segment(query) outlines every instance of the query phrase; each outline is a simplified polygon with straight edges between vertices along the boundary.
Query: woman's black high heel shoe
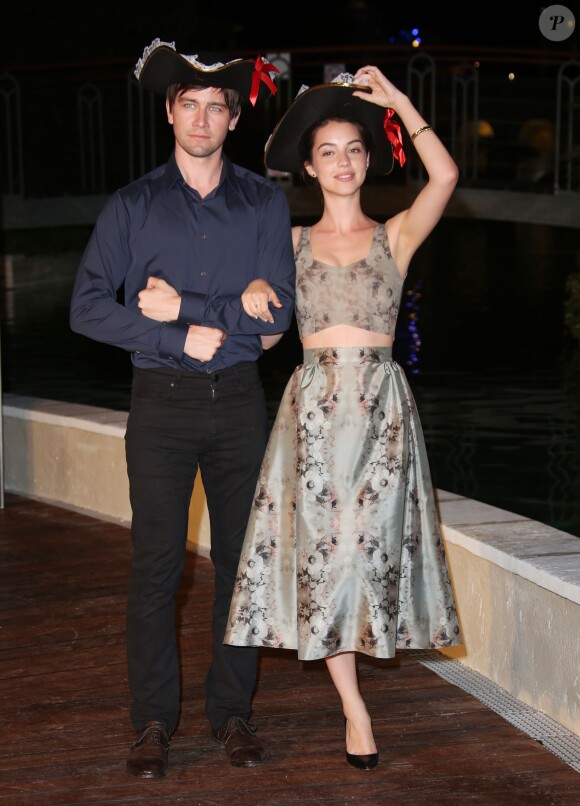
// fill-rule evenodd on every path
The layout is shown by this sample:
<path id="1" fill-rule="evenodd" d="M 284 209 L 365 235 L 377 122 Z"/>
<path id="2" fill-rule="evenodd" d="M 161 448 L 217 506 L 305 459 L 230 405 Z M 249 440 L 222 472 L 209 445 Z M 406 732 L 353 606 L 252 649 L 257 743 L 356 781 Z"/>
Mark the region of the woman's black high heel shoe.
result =
<path id="1" fill-rule="evenodd" d="M 346 759 L 349 764 L 358 769 L 369 770 L 376 768 L 379 762 L 379 753 L 363 754 L 364 755 L 351 754 L 346 750 Z M 345 716 L 344 720 L 345 724 L 345 732 L 346 730 L 347 720 Z"/>

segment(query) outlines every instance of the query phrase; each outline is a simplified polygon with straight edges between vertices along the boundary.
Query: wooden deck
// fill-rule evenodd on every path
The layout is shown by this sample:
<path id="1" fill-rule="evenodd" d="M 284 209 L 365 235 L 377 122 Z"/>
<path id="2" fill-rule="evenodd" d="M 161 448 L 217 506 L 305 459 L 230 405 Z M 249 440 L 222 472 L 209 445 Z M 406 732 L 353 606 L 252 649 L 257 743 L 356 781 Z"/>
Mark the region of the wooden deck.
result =
<path id="1" fill-rule="evenodd" d="M 168 777 L 157 781 L 133 779 L 124 772 L 124 762 L 133 735 L 129 721 L 124 639 L 124 607 L 130 552 L 129 532 L 126 528 L 8 493 L 0 517 L 0 706 L 3 725 L 0 753 L 0 806 L 69 806 L 73 804 L 251 804 L 257 806 L 284 804 L 454 804 L 465 801 L 484 804 L 580 804 L 580 775 L 556 756 L 467 693 L 439 677 L 405 652 L 392 661 L 360 660 L 361 682 L 373 719 L 382 762 L 374 772 L 357 771 L 346 764 L 341 709 L 323 662 L 301 663 L 291 651 L 264 651 L 253 719 L 272 750 L 273 759 L 263 767 L 247 770 L 230 767 L 222 749 L 212 743 L 203 710 L 203 683 L 209 656 L 212 568 L 209 560 L 190 554 L 180 593 L 178 614 L 183 676 L 183 710 L 181 723 L 174 736 Z"/>

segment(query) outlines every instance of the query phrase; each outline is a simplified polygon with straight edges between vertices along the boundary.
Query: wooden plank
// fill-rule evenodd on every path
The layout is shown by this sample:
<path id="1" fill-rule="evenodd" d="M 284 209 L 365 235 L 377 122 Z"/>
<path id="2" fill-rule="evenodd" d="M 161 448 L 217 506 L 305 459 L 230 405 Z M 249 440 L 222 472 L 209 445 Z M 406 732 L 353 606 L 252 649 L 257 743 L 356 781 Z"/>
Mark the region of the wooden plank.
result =
<path id="1" fill-rule="evenodd" d="M 294 651 L 262 651 L 259 680 L 254 703 L 255 721 L 273 756 L 269 763 L 257 769 L 240 770 L 228 764 L 223 750 L 213 743 L 203 710 L 204 680 L 209 662 L 213 573 L 210 560 L 190 554 L 177 602 L 178 637 L 181 653 L 183 704 L 181 722 L 173 738 L 169 775 L 160 781 L 133 779 L 124 772 L 125 759 L 133 736 L 130 724 L 124 636 L 124 615 L 130 548 L 128 529 L 9 494 L 0 516 L 0 573 L 3 581 L 0 614 L 0 717 L 6 727 L 0 753 L 0 806 L 70 806 L 78 804 L 175 804 L 247 804 L 269 806 L 288 804 L 452 804 L 460 800 L 505 806 L 527 803 L 580 804 L 580 776 L 566 763 L 469 694 L 439 677 L 406 652 L 389 661 L 360 658 L 360 680 L 371 714 L 381 757 L 379 768 L 369 772 L 357 771 L 345 763 L 344 729 L 339 702 L 323 661 L 299 662 Z"/>

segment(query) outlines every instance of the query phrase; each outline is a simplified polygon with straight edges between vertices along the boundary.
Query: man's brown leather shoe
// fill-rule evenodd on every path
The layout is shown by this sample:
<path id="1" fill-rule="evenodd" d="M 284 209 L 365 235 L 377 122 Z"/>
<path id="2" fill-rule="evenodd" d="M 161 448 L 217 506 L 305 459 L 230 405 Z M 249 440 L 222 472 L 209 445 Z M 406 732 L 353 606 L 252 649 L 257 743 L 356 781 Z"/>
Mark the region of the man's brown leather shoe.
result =
<path id="1" fill-rule="evenodd" d="M 144 729 L 133 744 L 126 763 L 126 771 L 132 775 L 144 778 L 160 778 L 166 774 L 168 766 L 168 754 L 170 747 L 170 736 L 162 722 L 151 721 L 146 724 Z"/>
<path id="2" fill-rule="evenodd" d="M 258 766 L 268 759 L 269 753 L 259 742 L 255 736 L 257 728 L 238 716 L 230 718 L 222 729 L 212 729 L 212 735 L 215 741 L 223 746 L 231 764 L 237 767 L 253 767 Z"/>

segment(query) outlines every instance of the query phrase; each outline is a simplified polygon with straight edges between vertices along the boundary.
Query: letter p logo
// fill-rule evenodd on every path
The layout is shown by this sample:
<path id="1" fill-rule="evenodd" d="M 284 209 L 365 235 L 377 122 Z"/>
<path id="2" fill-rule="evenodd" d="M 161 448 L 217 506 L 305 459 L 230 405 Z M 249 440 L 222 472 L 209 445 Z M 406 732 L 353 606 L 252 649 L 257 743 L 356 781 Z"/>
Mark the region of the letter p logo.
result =
<path id="1" fill-rule="evenodd" d="M 567 7 L 559 5 L 551 5 L 544 9 L 540 15 L 538 23 L 541 33 L 548 39 L 552 41 L 562 41 L 570 37 L 574 31 L 575 27 L 575 19 L 573 14 Z"/>

